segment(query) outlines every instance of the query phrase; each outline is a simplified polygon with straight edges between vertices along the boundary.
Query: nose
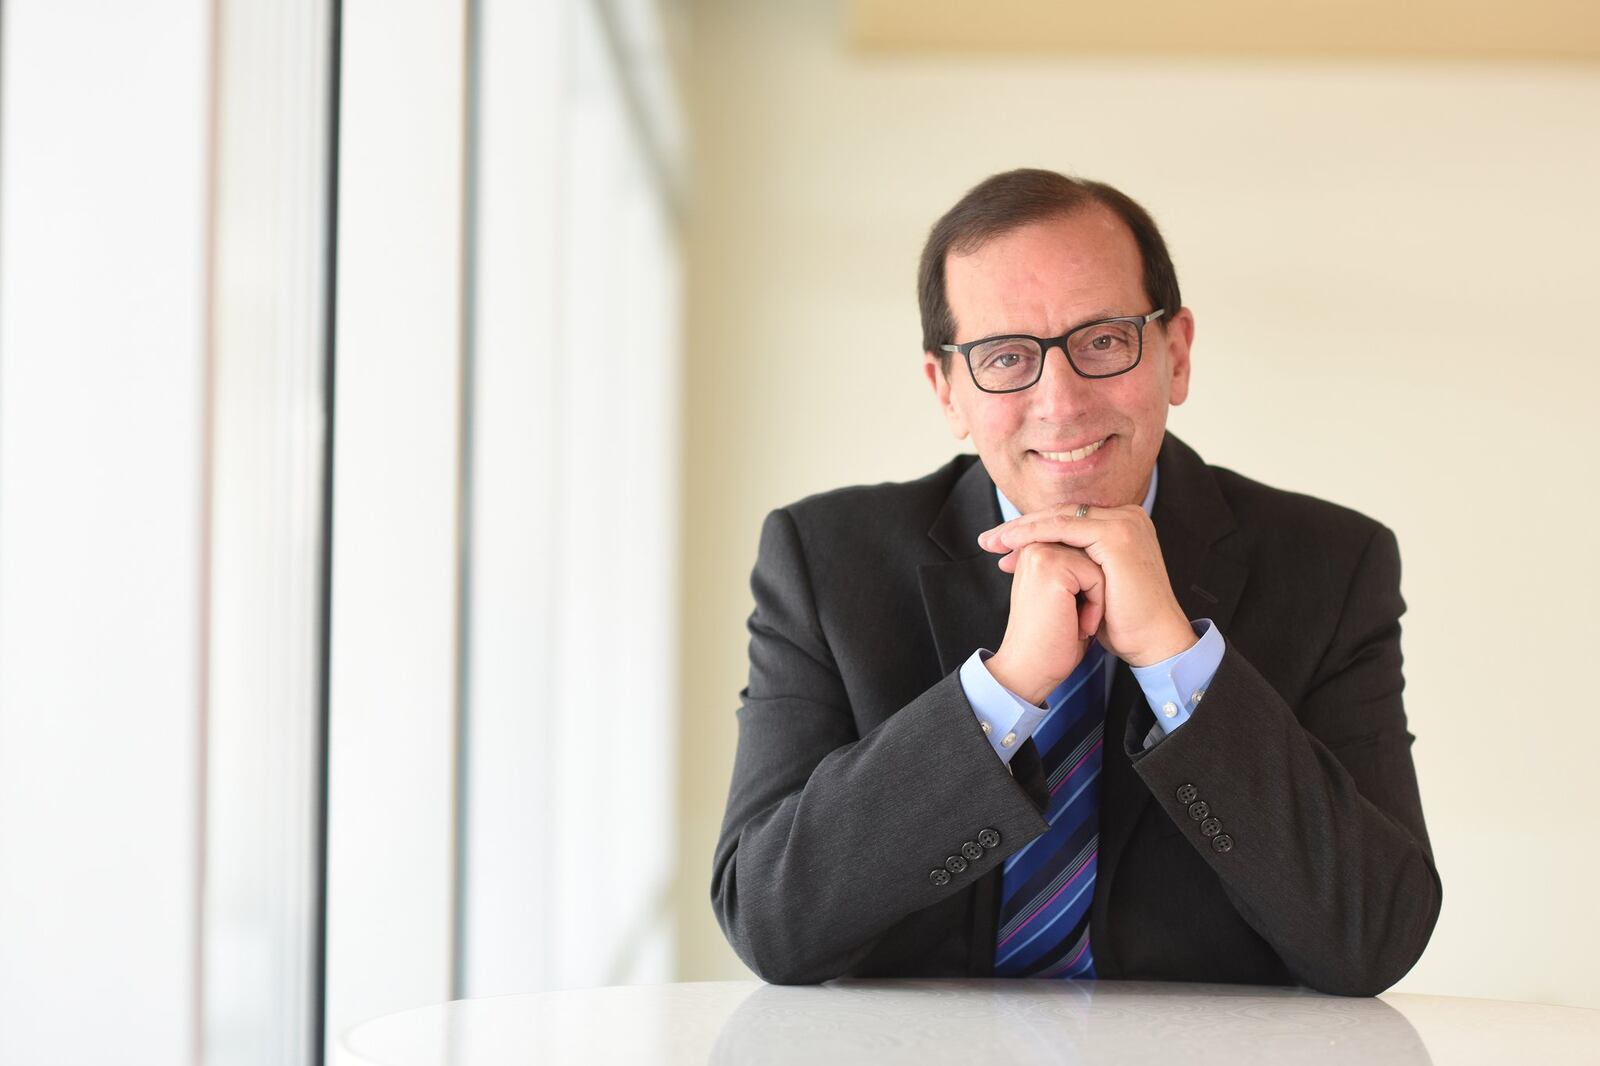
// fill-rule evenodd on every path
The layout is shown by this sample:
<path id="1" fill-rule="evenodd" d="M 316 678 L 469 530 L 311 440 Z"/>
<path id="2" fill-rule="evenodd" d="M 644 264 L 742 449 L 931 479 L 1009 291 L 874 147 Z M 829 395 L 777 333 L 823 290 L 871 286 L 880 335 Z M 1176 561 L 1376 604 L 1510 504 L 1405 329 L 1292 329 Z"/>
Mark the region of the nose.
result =
<path id="1" fill-rule="evenodd" d="M 1040 379 L 1031 391 L 1032 413 L 1041 420 L 1065 424 L 1070 423 L 1085 410 L 1090 400 L 1095 382 L 1082 377 L 1073 369 L 1062 347 L 1058 345 L 1046 350 Z"/>

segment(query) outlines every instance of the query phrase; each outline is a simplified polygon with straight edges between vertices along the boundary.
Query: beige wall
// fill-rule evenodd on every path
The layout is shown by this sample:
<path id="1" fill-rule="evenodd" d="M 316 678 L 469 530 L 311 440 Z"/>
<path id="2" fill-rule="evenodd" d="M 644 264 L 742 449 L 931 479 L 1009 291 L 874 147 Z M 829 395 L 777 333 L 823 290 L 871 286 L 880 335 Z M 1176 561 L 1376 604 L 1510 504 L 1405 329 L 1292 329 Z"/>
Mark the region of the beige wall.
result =
<path id="1" fill-rule="evenodd" d="M 1600 956 L 1593 898 L 1599 877 L 1600 723 L 1583 695 L 1597 636 L 1594 473 L 1600 226 L 1600 70 L 1585 67 L 1133 60 L 890 58 L 846 54 L 841 12 L 827 4 L 702 2 L 695 8 L 688 92 L 696 149 L 689 255 L 681 885 L 677 897 L 683 979 L 745 976 L 717 930 L 708 901 L 710 859 L 731 767 L 756 535 L 766 510 L 835 485 L 920 476 L 955 451 L 921 376 L 913 277 L 919 246 L 933 218 L 986 173 L 1026 164 L 1059 168 L 1114 182 L 1147 205 L 1164 228 L 1198 324 L 1191 397 L 1168 424 L 1212 462 L 1361 509 L 1397 530 L 1405 563 L 1407 694 L 1424 802 L 1445 887 L 1444 910 L 1430 948 L 1402 989 L 1600 1006 L 1590 960 Z"/>

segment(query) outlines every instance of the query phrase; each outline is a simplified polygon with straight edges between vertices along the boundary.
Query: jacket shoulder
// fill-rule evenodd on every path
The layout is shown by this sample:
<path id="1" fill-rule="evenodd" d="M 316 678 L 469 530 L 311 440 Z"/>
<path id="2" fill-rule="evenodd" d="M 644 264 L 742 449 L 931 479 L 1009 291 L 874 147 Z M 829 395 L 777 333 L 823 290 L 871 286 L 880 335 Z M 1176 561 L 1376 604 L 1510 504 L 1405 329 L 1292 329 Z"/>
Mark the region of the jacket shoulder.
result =
<path id="1" fill-rule="evenodd" d="M 1210 467 L 1215 483 L 1235 516 L 1236 532 L 1218 547 L 1221 552 L 1248 563 L 1257 579 L 1298 600 L 1305 610 L 1326 599 L 1331 610 L 1347 596 L 1358 575 L 1364 572 L 1383 585 L 1399 605 L 1400 560 L 1398 543 L 1392 531 L 1380 521 L 1353 508 L 1301 492 L 1273 487 L 1222 467 Z"/>
<path id="2" fill-rule="evenodd" d="M 1320 540 L 1365 545 L 1384 526 L 1381 522 L 1353 508 L 1305 493 L 1275 487 L 1247 477 L 1225 467 L 1210 465 L 1209 469 L 1241 528 L 1268 531 L 1279 535 L 1300 533 Z"/>
<path id="3" fill-rule="evenodd" d="M 831 547 L 848 547 L 852 542 L 890 540 L 905 544 L 924 538 L 960 478 L 979 457 L 963 453 L 925 476 L 913 480 L 848 486 L 813 494 L 778 509 L 789 513 L 803 542 L 825 544 Z"/>

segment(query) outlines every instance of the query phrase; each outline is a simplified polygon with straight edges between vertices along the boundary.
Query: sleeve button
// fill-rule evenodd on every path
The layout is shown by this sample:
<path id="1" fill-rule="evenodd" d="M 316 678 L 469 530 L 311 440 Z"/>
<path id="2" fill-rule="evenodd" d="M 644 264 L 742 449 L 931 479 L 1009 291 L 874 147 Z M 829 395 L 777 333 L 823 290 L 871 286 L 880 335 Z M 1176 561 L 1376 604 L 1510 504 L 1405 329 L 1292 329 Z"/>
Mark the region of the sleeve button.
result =
<path id="1" fill-rule="evenodd" d="M 1190 804 L 1188 808 L 1189 817 L 1193 820 L 1197 822 L 1207 818 L 1210 813 L 1209 805 L 1204 801 L 1197 801 Z"/>
<path id="2" fill-rule="evenodd" d="M 1203 835 L 1207 837 L 1214 837 L 1220 832 L 1221 828 L 1220 820 L 1213 818 L 1208 818 L 1201 823 L 1200 829 Z"/>
<path id="3" fill-rule="evenodd" d="M 1211 845 L 1214 851 L 1221 853 L 1226 853 L 1232 850 L 1233 844 L 1233 840 L 1230 835 L 1224 833 L 1211 838 Z"/>
<path id="4" fill-rule="evenodd" d="M 961 847 L 961 853 L 967 859 L 975 862 L 982 858 L 984 850 L 980 845 L 975 842 L 970 841 L 964 843 Z"/>
<path id="5" fill-rule="evenodd" d="M 991 828 L 986 828 L 977 833 L 977 842 L 986 849 L 992 849 L 998 846 L 1001 839 L 1000 834 L 995 830 Z"/>
<path id="6" fill-rule="evenodd" d="M 935 886 L 942 887 L 948 885 L 951 881 L 951 874 L 942 868 L 932 870 L 930 874 L 930 880 Z"/>
<path id="7" fill-rule="evenodd" d="M 945 861 L 945 867 L 949 872 L 958 874 L 963 872 L 967 869 L 968 863 L 961 855 L 950 855 Z"/>
<path id="8" fill-rule="evenodd" d="M 1186 805 L 1195 801 L 1198 796 L 1197 790 L 1193 784 L 1184 784 L 1178 788 L 1176 795 L 1179 802 Z"/>

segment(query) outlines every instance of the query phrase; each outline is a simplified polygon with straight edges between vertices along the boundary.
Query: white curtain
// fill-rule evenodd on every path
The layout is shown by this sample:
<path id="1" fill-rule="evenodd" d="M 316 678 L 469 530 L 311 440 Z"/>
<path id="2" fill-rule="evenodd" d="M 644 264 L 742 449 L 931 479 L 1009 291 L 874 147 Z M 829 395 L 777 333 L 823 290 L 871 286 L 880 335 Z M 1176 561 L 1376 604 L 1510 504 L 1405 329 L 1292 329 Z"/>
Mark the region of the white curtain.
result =
<path id="1" fill-rule="evenodd" d="M 0 7 L 0 854 L 0 1061 L 255 1064 L 337 1059 L 338 1033 L 367 1017 L 454 997 L 671 977 L 673 949 L 664 901 L 675 861 L 675 750 L 681 135 L 656 5 L 592 0 L 165 0 L 139 5 L 21 0 Z"/>
<path id="2" fill-rule="evenodd" d="M 676 859 L 674 835 L 678 486 L 679 272 L 675 214 L 681 165 L 674 98 L 663 94 L 666 45 L 650 4 L 619 8 L 578 0 L 471 5 L 348 4 L 344 7 L 333 577 L 328 999 L 330 1037 L 362 1018 L 439 999 L 671 977 L 673 957 L 666 897 Z"/>

